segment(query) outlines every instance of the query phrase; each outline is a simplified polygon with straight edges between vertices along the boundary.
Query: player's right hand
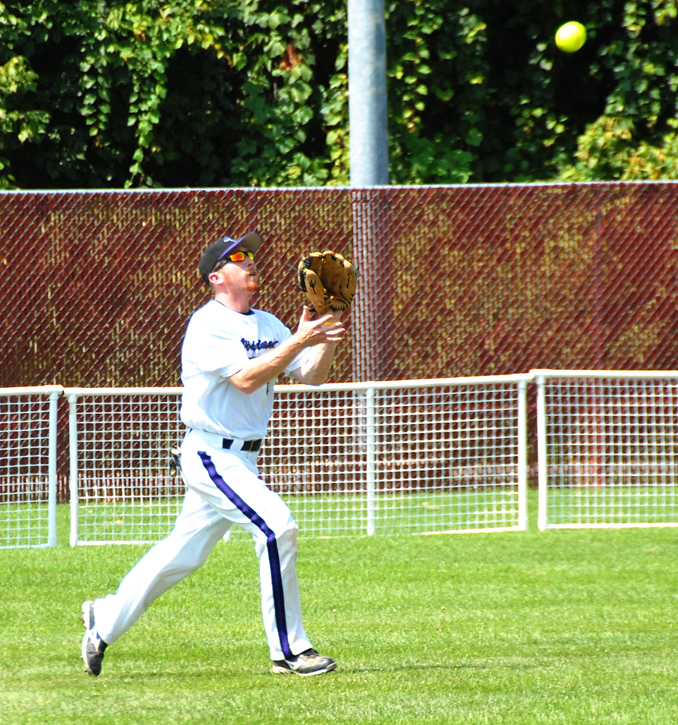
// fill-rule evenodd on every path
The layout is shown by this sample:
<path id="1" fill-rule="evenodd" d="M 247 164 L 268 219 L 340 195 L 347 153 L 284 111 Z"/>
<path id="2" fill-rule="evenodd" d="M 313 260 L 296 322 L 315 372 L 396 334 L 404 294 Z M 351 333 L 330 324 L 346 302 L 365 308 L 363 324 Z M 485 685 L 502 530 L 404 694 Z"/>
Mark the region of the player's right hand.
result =
<path id="1" fill-rule="evenodd" d="M 311 318 L 311 314 L 308 306 L 304 305 L 296 334 L 299 336 L 306 346 L 328 343 L 335 344 L 341 341 L 346 331 L 344 326 L 341 321 L 342 311 L 330 312 L 324 315 L 313 318 Z"/>

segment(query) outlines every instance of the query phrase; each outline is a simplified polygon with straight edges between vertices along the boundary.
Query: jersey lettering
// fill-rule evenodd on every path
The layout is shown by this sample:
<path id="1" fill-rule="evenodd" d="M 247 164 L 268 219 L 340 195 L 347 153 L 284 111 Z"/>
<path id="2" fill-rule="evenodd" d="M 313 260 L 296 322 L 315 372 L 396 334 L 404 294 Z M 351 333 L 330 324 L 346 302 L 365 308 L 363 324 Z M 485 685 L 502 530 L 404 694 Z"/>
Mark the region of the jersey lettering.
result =
<path id="1" fill-rule="evenodd" d="M 275 348 L 278 345 L 278 341 L 259 340 L 255 342 L 251 342 L 241 337 L 241 342 L 248 354 L 249 359 L 250 358 L 256 357 L 260 352 Z"/>

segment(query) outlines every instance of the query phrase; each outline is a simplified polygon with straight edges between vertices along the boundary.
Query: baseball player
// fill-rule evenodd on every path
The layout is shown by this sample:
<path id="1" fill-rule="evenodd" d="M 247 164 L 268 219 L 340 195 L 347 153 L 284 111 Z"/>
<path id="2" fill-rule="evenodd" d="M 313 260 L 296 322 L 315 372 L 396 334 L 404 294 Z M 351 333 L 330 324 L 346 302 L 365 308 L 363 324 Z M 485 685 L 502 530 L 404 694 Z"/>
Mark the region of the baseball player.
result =
<path id="1" fill-rule="evenodd" d="M 199 271 L 213 298 L 194 313 L 188 324 L 182 348 L 182 382 L 184 387 L 180 419 L 189 428 L 181 447 L 179 463 L 188 491 L 171 535 L 151 548 L 122 581 L 116 593 L 82 604 L 86 631 L 81 648 L 87 674 L 100 675 L 105 650 L 132 626 L 156 598 L 201 566 L 216 543 L 236 524 L 253 534 L 260 565 L 262 615 L 274 672 L 284 674 L 315 675 L 335 670 L 335 660 L 316 653 L 303 628 L 296 568 L 298 527 L 285 503 L 258 476 L 257 458 L 272 410 L 275 379 L 284 371 L 300 383 L 319 385 L 326 380 L 335 351 L 344 334 L 340 310 L 313 316 L 305 305 L 295 334 L 273 315 L 250 307 L 250 300 L 260 287 L 255 256 L 263 241 L 256 232 L 237 239 L 224 237 L 209 246 L 200 259 Z"/>

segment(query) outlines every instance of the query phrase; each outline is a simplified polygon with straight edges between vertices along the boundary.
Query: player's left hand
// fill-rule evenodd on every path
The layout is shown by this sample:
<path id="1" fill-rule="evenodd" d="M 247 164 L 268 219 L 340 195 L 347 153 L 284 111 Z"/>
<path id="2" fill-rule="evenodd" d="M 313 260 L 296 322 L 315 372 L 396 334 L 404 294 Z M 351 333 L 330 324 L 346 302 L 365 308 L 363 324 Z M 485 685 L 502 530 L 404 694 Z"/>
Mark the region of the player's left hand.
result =
<path id="1" fill-rule="evenodd" d="M 313 252 L 302 259 L 298 266 L 298 286 L 301 291 L 305 292 L 308 300 L 309 307 L 319 314 L 324 314 L 331 311 L 343 311 L 350 308 L 353 299 L 356 292 L 357 276 L 354 265 L 341 255 L 330 250 L 326 250 L 322 252 Z"/>

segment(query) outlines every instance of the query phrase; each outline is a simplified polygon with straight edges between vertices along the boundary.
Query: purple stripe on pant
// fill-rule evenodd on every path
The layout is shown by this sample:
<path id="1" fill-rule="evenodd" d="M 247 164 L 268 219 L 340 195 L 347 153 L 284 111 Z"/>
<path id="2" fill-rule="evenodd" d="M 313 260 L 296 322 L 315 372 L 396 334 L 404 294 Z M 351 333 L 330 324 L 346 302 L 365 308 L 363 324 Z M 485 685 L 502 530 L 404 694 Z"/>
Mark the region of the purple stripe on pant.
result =
<path id="1" fill-rule="evenodd" d="M 230 488 L 219 474 L 210 456 L 205 451 L 198 451 L 199 455 L 205 468 L 216 487 L 255 525 L 259 528 L 266 537 L 274 604 L 276 624 L 283 653 L 286 658 L 294 658 L 289 645 L 285 611 L 284 594 L 280 561 L 275 534 L 261 517 Z"/>

